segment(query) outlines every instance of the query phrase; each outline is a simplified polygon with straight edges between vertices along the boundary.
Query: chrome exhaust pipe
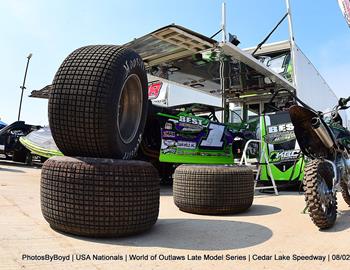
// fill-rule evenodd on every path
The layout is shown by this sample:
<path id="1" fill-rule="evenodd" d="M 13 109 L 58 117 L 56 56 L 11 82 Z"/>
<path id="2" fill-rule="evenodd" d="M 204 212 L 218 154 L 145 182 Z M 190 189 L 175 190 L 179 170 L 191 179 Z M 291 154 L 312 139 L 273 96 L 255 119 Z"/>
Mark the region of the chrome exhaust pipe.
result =
<path id="1" fill-rule="evenodd" d="M 323 124 L 318 117 L 315 117 L 311 119 L 311 124 L 313 129 L 320 139 L 325 146 L 330 149 L 334 147 L 334 142 L 327 130 Z"/>

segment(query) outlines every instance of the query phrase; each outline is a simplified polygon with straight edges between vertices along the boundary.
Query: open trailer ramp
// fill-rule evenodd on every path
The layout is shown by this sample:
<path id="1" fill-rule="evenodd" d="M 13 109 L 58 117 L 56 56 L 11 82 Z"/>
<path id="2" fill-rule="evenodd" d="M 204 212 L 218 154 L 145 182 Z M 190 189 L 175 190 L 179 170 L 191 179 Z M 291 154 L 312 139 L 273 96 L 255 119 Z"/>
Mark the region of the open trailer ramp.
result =
<path id="1" fill-rule="evenodd" d="M 285 79 L 281 75 L 266 67 L 262 62 L 255 58 L 249 53 L 242 50 L 229 42 L 218 42 L 212 39 L 178 25 L 169 25 L 128 43 L 123 45 L 134 50 L 141 55 L 148 69 L 149 74 L 195 88 L 217 96 L 222 96 L 222 80 L 226 80 L 225 87 L 226 97 L 235 97 L 243 93 L 248 94 L 254 90 L 260 93 L 265 92 L 270 92 L 272 88 L 281 87 L 294 91 L 295 89 L 292 83 Z M 269 80 L 265 80 L 266 76 Z"/>
<path id="2" fill-rule="evenodd" d="M 228 42 L 218 42 L 215 40 L 178 25 L 172 24 L 159 29 L 123 45 L 123 46 L 134 50 L 142 57 L 149 75 L 153 76 L 199 90 L 218 97 L 222 96 L 224 86 L 226 99 L 234 99 L 242 95 L 257 94 L 270 94 L 272 90 L 282 88 L 295 91 L 293 84 L 285 78 L 268 67 L 258 59 L 251 55 L 250 51 L 245 51 Z M 41 90 L 37 91 L 32 91 L 31 96 L 41 98 L 48 98 L 51 88 L 50 84 Z"/>
<path id="3" fill-rule="evenodd" d="M 188 29 L 178 25 L 172 24 L 159 29 L 123 45 L 125 47 L 131 48 L 137 52 L 148 66 L 154 66 L 164 62 L 178 59 L 208 49 L 214 48 L 217 42 L 214 40 Z"/>

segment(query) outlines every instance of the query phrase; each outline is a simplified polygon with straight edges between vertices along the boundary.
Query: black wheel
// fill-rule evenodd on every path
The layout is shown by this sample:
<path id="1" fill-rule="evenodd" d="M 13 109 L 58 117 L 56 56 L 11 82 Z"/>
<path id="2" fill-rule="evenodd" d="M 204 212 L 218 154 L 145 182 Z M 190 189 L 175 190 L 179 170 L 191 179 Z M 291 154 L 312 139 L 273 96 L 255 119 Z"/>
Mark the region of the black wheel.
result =
<path id="1" fill-rule="evenodd" d="M 29 152 L 28 152 L 25 159 L 25 163 L 26 165 L 31 166 L 33 165 L 33 157 L 31 153 Z"/>
<path id="2" fill-rule="evenodd" d="M 341 182 L 342 194 L 344 200 L 348 205 L 349 207 L 350 205 L 350 178 L 347 182 L 343 181 Z"/>
<path id="3" fill-rule="evenodd" d="M 159 179 L 156 171 L 151 164 L 140 161 L 128 161 L 108 159 L 90 158 L 54 157 L 46 161 L 42 167 L 41 186 L 41 208 L 44 217 L 54 229 L 73 234 L 84 236 L 98 237 L 131 235 L 150 229 L 157 219 L 159 210 L 159 198 L 160 194 Z"/>
<path id="4" fill-rule="evenodd" d="M 31 154 L 25 149 L 23 148 L 19 150 L 15 150 L 13 153 L 12 160 L 16 162 L 25 163 L 26 163 L 26 161 L 28 153 Z"/>
<path id="5" fill-rule="evenodd" d="M 319 160 L 312 160 L 306 165 L 305 170 L 304 183 L 305 197 L 306 203 L 309 209 L 309 214 L 311 218 L 315 225 L 322 229 L 331 228 L 334 224 L 336 219 L 337 213 L 337 200 L 336 196 L 332 193 L 333 179 L 333 175 L 334 175 L 332 167 L 329 163 Z"/>
<path id="6" fill-rule="evenodd" d="M 254 196 L 254 184 L 253 171 L 245 166 L 204 165 L 181 165 L 175 170 L 173 188 L 174 202 L 179 209 L 186 212 L 201 214 L 226 214 L 242 212 L 248 209 L 252 204 Z"/>
<path id="7" fill-rule="evenodd" d="M 142 138 L 142 134 L 146 120 L 148 104 L 148 94 L 147 77 L 143 62 L 139 55 L 131 50 L 116 46 L 102 45 L 98 46 L 89 46 L 78 49 L 69 55 L 61 65 L 54 78 L 52 91 L 49 100 L 49 122 L 53 137 L 58 147 L 62 153 L 68 156 L 79 156 L 130 159 L 135 155 Z"/>

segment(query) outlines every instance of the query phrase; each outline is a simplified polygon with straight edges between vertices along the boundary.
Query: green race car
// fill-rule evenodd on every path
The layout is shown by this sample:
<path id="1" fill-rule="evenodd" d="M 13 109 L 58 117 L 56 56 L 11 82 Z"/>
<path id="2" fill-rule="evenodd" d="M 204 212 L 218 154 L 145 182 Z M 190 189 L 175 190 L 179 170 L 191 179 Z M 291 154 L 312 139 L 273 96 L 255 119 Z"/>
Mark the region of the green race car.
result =
<path id="1" fill-rule="evenodd" d="M 170 177 L 177 164 L 191 163 L 198 164 L 233 164 L 235 159 L 240 159 L 244 146 L 247 141 L 255 138 L 255 132 L 258 121 L 250 121 L 250 123 L 228 124 L 220 123 L 218 117 L 222 109 L 218 107 L 202 104 L 185 104 L 172 107 L 162 107 L 151 104 L 143 138 L 136 158 L 152 162 L 158 169 L 163 178 Z M 51 135 L 50 129 L 46 127 L 21 138 L 21 143 L 34 153 L 47 158 L 54 156 L 63 155 L 56 146 Z"/>
<path id="2" fill-rule="evenodd" d="M 202 104 L 185 104 L 177 106 L 169 107 L 150 106 L 149 114 L 146 125 L 142 142 L 139 149 L 138 158 L 152 162 L 159 172 L 162 178 L 166 179 L 170 178 L 174 170 L 177 165 L 186 163 L 199 164 L 232 164 L 241 157 L 246 142 L 251 139 L 255 139 L 255 132 L 258 121 L 251 121 L 247 123 L 242 122 L 238 124 L 226 123 L 221 123 L 218 119 L 222 109 L 218 107 Z M 252 147 L 249 152 L 258 152 Z"/>

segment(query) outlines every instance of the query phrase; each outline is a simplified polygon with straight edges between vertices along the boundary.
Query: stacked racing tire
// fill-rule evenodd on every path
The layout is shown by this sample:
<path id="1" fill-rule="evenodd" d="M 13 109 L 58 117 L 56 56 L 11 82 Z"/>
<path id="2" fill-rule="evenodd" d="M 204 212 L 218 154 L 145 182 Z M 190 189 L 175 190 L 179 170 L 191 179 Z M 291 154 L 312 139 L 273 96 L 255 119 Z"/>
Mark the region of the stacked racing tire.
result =
<path id="1" fill-rule="evenodd" d="M 139 161 L 128 161 L 111 159 L 91 158 L 54 157 L 45 162 L 42 169 L 41 191 L 42 213 L 52 228 L 73 234 L 98 237 L 111 236 L 123 236 L 138 233 L 149 229 L 157 221 L 159 206 L 159 181 L 156 170 L 150 163 Z"/>
<path id="2" fill-rule="evenodd" d="M 140 161 L 129 161 L 137 152 L 141 139 L 147 115 L 148 94 L 147 77 L 142 59 L 134 51 L 117 46 L 102 45 L 84 47 L 76 50 L 66 58 L 55 75 L 49 101 L 49 122 L 53 137 L 59 149 L 66 157 L 56 157 L 48 160 L 43 164 L 41 182 L 41 205 L 43 216 L 54 229 L 73 234 L 94 237 L 116 237 L 135 234 L 150 229 L 157 219 L 159 211 L 159 175 L 151 164 Z"/>

